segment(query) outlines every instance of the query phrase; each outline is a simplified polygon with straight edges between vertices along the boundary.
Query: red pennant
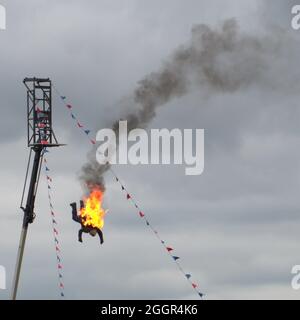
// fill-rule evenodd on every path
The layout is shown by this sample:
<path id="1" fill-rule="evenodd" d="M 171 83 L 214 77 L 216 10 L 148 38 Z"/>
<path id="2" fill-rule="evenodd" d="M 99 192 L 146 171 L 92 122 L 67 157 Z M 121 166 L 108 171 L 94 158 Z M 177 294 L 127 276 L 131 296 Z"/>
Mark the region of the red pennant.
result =
<path id="1" fill-rule="evenodd" d="M 68 107 L 66 108 L 72 109 L 72 106 L 69 104 L 65 105 Z"/>
<path id="2" fill-rule="evenodd" d="M 127 200 L 131 199 L 131 197 L 128 193 L 127 196 Z"/>
<path id="3" fill-rule="evenodd" d="M 81 125 L 78 121 L 77 124 L 80 129 L 81 127 L 82 129 L 83 125 Z"/>
<path id="4" fill-rule="evenodd" d="M 56 251 L 60 252 L 60 250 L 56 245 Z"/>
<path id="5" fill-rule="evenodd" d="M 64 286 L 61 282 L 60 284 L 60 287 L 63 288 L 64 288 Z"/>
<path id="6" fill-rule="evenodd" d="M 173 248 L 169 247 L 166 248 L 168 252 L 170 252 L 174 250 Z"/>
<path id="7" fill-rule="evenodd" d="M 54 212 L 52 211 L 51 210 L 51 215 L 54 216 L 55 216 Z"/>
<path id="8" fill-rule="evenodd" d="M 58 269 L 62 269 L 62 265 L 58 264 Z"/>
<path id="9" fill-rule="evenodd" d="M 58 231 L 54 228 L 53 227 L 54 232 L 58 235 Z"/>
<path id="10" fill-rule="evenodd" d="M 94 146 L 96 143 L 96 141 L 94 140 L 90 140 L 90 141 Z"/>
<path id="11" fill-rule="evenodd" d="M 144 213 L 140 211 L 139 214 L 142 219 L 145 215 Z"/>
<path id="12" fill-rule="evenodd" d="M 197 284 L 193 283 L 192 284 L 192 285 L 194 289 L 198 287 Z"/>

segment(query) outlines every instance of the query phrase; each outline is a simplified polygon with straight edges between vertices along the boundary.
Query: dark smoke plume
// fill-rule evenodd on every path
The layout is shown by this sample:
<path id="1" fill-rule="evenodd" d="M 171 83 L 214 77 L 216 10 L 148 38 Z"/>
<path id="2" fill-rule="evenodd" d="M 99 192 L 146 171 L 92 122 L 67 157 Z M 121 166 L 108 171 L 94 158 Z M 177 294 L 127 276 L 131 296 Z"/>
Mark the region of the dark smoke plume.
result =
<path id="1" fill-rule="evenodd" d="M 148 75 L 139 81 L 132 98 L 134 102 L 133 110 L 121 118 L 128 121 L 128 131 L 137 128 L 145 128 L 156 115 L 157 109 L 171 100 L 182 96 L 194 89 L 210 94 L 217 92 L 234 92 L 257 82 L 261 81 L 262 76 L 268 69 L 268 58 L 273 49 L 273 42 L 266 39 L 243 34 L 239 29 L 236 20 L 232 19 L 224 22 L 220 29 L 214 30 L 205 24 L 197 25 L 192 28 L 190 41 L 175 51 L 163 65 L 161 69 Z M 109 165 L 99 165 L 95 159 L 96 148 L 88 155 L 89 161 L 83 166 L 80 178 L 84 185 L 93 186 L 98 185 L 104 190 L 103 174 L 109 169 Z M 111 126 L 118 135 L 118 120 Z"/>

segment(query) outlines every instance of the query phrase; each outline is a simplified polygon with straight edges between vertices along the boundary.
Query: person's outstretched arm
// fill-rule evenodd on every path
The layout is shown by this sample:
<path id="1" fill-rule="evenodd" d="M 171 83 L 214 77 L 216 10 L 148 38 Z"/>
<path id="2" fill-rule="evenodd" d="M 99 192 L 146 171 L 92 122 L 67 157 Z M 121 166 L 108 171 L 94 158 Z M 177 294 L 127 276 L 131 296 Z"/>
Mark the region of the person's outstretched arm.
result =
<path id="1" fill-rule="evenodd" d="M 104 240 L 103 236 L 103 232 L 99 229 L 97 229 L 97 232 L 99 236 L 100 240 L 100 244 L 103 244 Z"/>
<path id="2" fill-rule="evenodd" d="M 83 231 L 81 228 L 78 232 L 78 240 L 79 242 L 83 242 L 82 239 L 82 235 Z"/>

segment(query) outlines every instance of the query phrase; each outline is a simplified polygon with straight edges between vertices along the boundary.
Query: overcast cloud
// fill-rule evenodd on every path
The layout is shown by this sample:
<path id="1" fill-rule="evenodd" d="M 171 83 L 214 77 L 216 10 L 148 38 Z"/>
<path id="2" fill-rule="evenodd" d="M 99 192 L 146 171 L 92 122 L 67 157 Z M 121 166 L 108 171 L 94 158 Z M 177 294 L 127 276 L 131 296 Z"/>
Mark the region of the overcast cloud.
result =
<path id="1" fill-rule="evenodd" d="M 300 293 L 290 288 L 292 265 L 300 264 L 299 246 L 300 240 L 300 202 L 298 192 L 300 185 L 299 71 L 297 67 L 300 47 L 300 34 L 290 28 L 291 8 L 297 1 L 277 0 L 212 0 L 113 0 L 90 1 L 0 0 L 7 10 L 7 31 L 0 31 L 0 91 L 2 116 L 0 129 L 1 163 L 0 263 L 7 268 L 9 290 L 11 284 L 22 218 L 19 208 L 28 151 L 26 147 L 25 90 L 21 81 L 27 76 L 50 77 L 58 89 L 69 98 L 83 122 L 95 131 L 108 126 L 124 113 L 122 100 L 131 95 L 138 81 L 150 72 L 159 70 L 162 64 L 177 47 L 189 41 L 191 28 L 200 22 L 217 29 L 225 19 L 236 18 L 242 33 L 276 40 L 276 47 L 267 60 L 269 67 L 264 75 L 250 85 L 234 92 L 208 92 L 199 88 L 164 105 L 150 124 L 149 128 L 205 128 L 205 170 L 201 176 L 184 176 L 184 166 L 114 166 L 116 170 L 162 236 L 169 244 L 175 247 L 185 269 L 191 273 L 209 299 L 300 299 Z M 55 133 L 61 142 L 67 143 L 66 147 L 53 150 L 49 156 L 53 185 L 53 198 L 58 215 L 65 279 L 66 297 L 70 299 L 131 299 L 197 298 L 194 293 L 151 233 L 138 218 L 134 209 L 126 200 L 110 174 L 106 173 L 105 207 L 110 209 L 104 229 L 105 244 L 100 248 L 97 240 L 86 236 L 83 244 L 77 242 L 78 225 L 72 222 L 69 203 L 80 199 L 82 192 L 77 176 L 91 148 L 84 137 L 79 134 L 59 100 L 55 97 Z M 56 265 L 45 182 L 42 176 L 36 207 L 37 219 L 30 226 L 20 284 L 19 299 L 58 299 Z M 0 290 L 0 299 L 7 299 L 10 293 Z"/>

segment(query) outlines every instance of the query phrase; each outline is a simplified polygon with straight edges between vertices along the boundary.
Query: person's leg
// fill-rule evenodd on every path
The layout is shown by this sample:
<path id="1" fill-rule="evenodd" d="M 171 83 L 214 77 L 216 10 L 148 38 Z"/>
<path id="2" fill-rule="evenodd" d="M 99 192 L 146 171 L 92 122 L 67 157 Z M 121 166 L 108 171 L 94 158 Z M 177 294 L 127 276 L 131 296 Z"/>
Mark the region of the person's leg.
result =
<path id="1" fill-rule="evenodd" d="M 84 208 L 84 204 L 83 200 L 80 200 L 80 209 L 83 209 Z"/>
<path id="2" fill-rule="evenodd" d="M 77 214 L 77 206 L 75 202 L 71 203 L 70 205 L 72 209 L 72 219 L 76 222 L 80 222 L 80 219 Z"/>

